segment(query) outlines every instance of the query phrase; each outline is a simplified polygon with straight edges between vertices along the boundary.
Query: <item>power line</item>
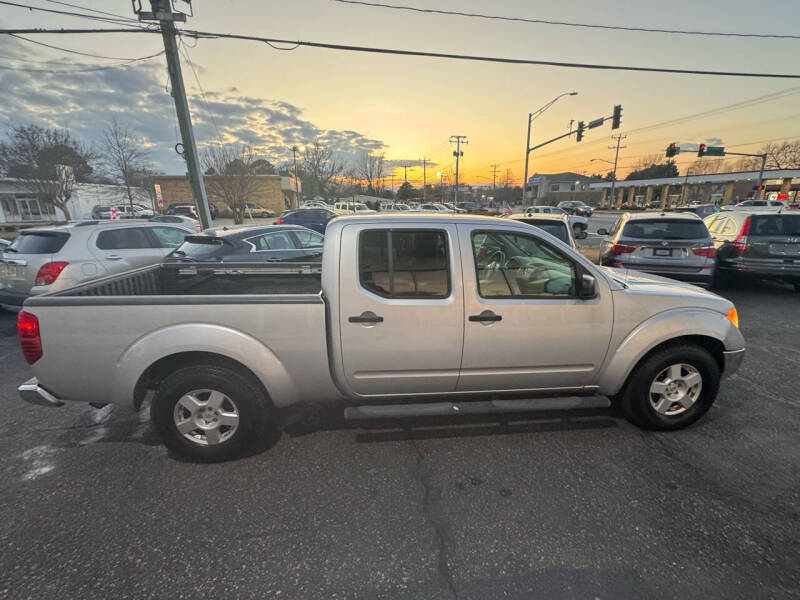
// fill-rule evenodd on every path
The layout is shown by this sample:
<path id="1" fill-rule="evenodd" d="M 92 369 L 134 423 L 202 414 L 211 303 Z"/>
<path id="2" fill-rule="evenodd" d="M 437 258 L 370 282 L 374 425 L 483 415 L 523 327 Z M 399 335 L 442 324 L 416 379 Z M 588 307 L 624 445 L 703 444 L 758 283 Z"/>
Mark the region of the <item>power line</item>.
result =
<path id="1" fill-rule="evenodd" d="M 610 70 L 678 74 L 777 79 L 800 79 L 800 74 L 719 71 L 658 67 L 647 67 L 628 65 L 615 65 L 553 61 L 432 52 L 316 42 L 291 40 L 236 34 L 182 29 L 180 35 L 205 39 L 232 39 L 248 41 L 256 41 L 269 44 L 293 44 L 294 48 L 284 50 L 293 50 L 301 46 L 344 51 L 391 55 L 410 56 L 507 64 L 532 65 L 595 70 Z M 104 33 L 137 31 L 133 29 L 113 30 L 109 29 L 95 30 L 47 30 L 27 29 L 23 30 L 3 29 L 0 34 L 17 33 Z M 141 28 L 140 32 L 157 33 L 158 29 Z M 0 0 L 0 4 L 20 5 Z"/>
<path id="2" fill-rule="evenodd" d="M 4 0 L 0 0 L 0 4 L 20 8 L 26 9 L 30 11 L 36 11 L 65 16 L 84 18 L 97 21 L 118 24 L 121 22 L 129 23 L 138 29 L 145 30 L 149 30 L 149 28 L 139 25 L 138 21 L 134 22 L 126 18 L 114 18 L 104 17 L 83 13 L 79 13 L 72 11 L 66 11 L 46 8 Z"/>
<path id="3" fill-rule="evenodd" d="M 64 74 L 89 72 L 112 69 L 123 68 L 142 61 L 149 60 L 164 54 L 164 50 L 148 56 L 132 59 L 116 65 L 108 65 L 92 66 L 87 68 L 67 69 L 58 70 L 56 69 L 33 69 L 18 67 L 4 66 L 0 65 L 0 69 L 13 71 L 37 73 Z"/>
<path id="4" fill-rule="evenodd" d="M 72 54 L 100 59 L 117 60 L 127 61 L 132 59 L 129 57 L 114 57 L 83 52 L 61 47 L 30 39 L 20 35 L 14 34 L 9 34 L 14 38 L 34 44 L 52 49 Z"/>
<path id="5" fill-rule="evenodd" d="M 706 36 L 772 39 L 800 39 L 800 35 L 783 34 L 744 33 L 734 32 L 650 28 L 639 26 L 623 26 L 538 19 L 515 17 L 439 9 L 434 9 L 405 6 L 376 2 L 368 2 L 361 0 L 331 0 L 339 3 L 365 6 L 375 8 L 382 8 L 422 13 L 475 18 L 504 21 L 583 28 L 637 32 Z"/>
<path id="6" fill-rule="evenodd" d="M 183 29 L 180 34 L 202 38 L 217 39 L 232 39 L 270 43 L 293 44 L 297 47 L 301 46 L 355 52 L 448 59 L 508 64 L 518 64 L 600 70 L 614 70 L 627 71 L 736 77 L 761 78 L 800 79 L 800 74 L 742 72 L 654 67 L 646 67 L 627 65 L 611 65 L 525 59 L 420 51 L 317 42 L 290 40 L 238 34 L 209 32 Z"/>
<path id="7" fill-rule="evenodd" d="M 83 10 L 90 12 L 108 16 L 115 17 L 122 20 L 136 22 L 138 25 L 139 21 L 131 17 L 126 16 L 91 8 L 84 6 L 56 0 L 45 0 L 48 2 L 55 4 Z"/>

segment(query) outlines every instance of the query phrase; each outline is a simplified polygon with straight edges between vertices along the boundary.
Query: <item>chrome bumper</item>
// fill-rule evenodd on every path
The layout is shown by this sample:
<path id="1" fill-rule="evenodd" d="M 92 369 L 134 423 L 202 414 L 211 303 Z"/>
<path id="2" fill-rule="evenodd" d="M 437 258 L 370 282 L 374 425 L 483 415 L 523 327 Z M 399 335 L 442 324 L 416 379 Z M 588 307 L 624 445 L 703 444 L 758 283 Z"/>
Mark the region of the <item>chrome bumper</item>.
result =
<path id="1" fill-rule="evenodd" d="M 42 406 L 55 407 L 63 406 L 64 402 L 40 386 L 36 377 L 30 379 L 18 387 L 18 391 L 22 399 L 30 403 Z"/>
<path id="2" fill-rule="evenodd" d="M 723 377 L 729 376 L 738 370 L 744 358 L 746 348 L 741 348 L 743 349 L 732 351 L 723 351 L 724 359 L 724 366 Z"/>

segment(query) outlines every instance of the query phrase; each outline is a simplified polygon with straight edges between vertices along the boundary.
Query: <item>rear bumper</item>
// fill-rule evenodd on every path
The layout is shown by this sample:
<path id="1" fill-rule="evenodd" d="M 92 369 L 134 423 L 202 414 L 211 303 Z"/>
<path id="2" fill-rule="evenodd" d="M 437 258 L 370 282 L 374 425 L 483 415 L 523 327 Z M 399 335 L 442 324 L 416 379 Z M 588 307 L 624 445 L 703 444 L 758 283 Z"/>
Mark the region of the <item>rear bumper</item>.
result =
<path id="1" fill-rule="evenodd" d="M 0 290 L 0 307 L 9 310 L 17 312 L 21 310 L 24 302 L 29 296 L 25 294 L 17 294 L 4 290 Z"/>
<path id="2" fill-rule="evenodd" d="M 33 377 L 18 387 L 18 391 L 22 399 L 30 403 L 42 406 L 55 407 L 59 407 L 64 405 L 64 401 L 49 392 L 40 386 L 37 378 Z"/>
<path id="3" fill-rule="evenodd" d="M 795 279 L 800 280 L 800 262 L 793 260 L 790 262 L 773 262 L 769 263 L 759 261 L 732 260 L 722 262 L 720 266 L 724 269 L 730 270 L 738 273 L 751 275 L 755 277 L 765 277 Z"/>
<path id="4" fill-rule="evenodd" d="M 727 377 L 736 372 L 739 368 L 744 358 L 746 348 L 733 351 L 723 351 L 724 361 L 723 377 Z"/>
<path id="5" fill-rule="evenodd" d="M 712 265 L 707 268 L 695 268 L 677 269 L 679 268 L 666 269 L 657 265 L 639 264 L 627 264 L 624 262 L 616 260 L 613 255 L 604 255 L 601 260 L 603 266 L 610 266 L 621 269 L 629 269 L 673 279 L 695 283 L 703 283 L 708 284 L 713 280 L 714 270 Z"/>

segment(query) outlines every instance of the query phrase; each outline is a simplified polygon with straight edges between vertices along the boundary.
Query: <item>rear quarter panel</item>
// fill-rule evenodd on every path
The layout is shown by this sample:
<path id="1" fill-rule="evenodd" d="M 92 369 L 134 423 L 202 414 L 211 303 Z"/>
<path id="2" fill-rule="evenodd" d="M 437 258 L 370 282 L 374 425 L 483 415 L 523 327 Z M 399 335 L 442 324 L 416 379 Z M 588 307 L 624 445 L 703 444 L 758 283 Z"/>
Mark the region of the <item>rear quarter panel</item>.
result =
<path id="1" fill-rule="evenodd" d="M 95 402 L 132 403 L 135 384 L 146 369 L 161 358 L 183 352 L 211 352 L 231 358 L 243 364 L 256 374 L 277 406 L 285 406 L 303 400 L 325 401 L 339 396 L 330 378 L 325 335 L 325 307 L 323 303 L 244 303 L 232 298 L 226 305 L 217 296 L 215 304 L 171 304 L 44 306 L 26 306 L 26 310 L 39 317 L 44 356 L 33 365 L 35 374 L 46 389 L 63 399 Z"/>

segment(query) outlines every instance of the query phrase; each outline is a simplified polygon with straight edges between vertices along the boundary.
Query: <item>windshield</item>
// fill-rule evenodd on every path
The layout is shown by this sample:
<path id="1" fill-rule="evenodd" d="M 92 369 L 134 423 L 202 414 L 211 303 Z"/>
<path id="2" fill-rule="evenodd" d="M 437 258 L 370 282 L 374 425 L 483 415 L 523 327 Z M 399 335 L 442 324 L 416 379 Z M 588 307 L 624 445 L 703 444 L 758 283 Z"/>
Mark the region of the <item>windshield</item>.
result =
<path id="1" fill-rule="evenodd" d="M 662 219 L 648 220 L 640 219 L 629 221 L 625 226 L 622 232 L 622 237 L 645 240 L 652 240 L 671 239 L 675 240 L 686 239 L 700 239 L 709 237 L 708 231 L 704 223 L 699 220 L 676 220 Z"/>

